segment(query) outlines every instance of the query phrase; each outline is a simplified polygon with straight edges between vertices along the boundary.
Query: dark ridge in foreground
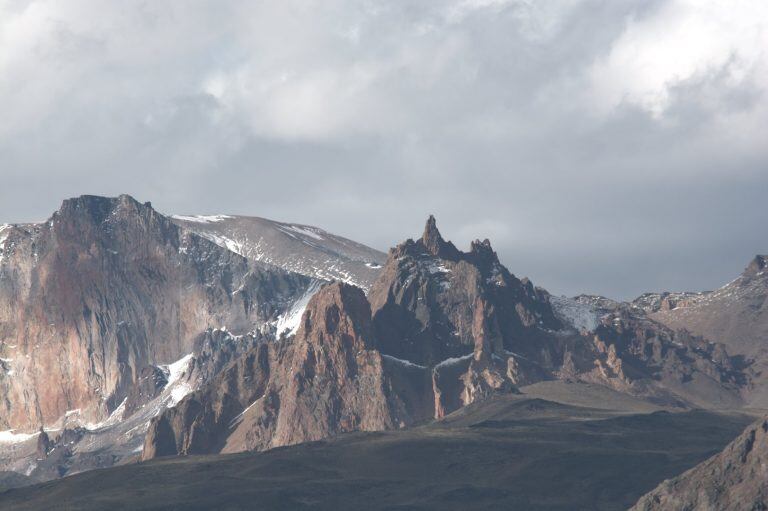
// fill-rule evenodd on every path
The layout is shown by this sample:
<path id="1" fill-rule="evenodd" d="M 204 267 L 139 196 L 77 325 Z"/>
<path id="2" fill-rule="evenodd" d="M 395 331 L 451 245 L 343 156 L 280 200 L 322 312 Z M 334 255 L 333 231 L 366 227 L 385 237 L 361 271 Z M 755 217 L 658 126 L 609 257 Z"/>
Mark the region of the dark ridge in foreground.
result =
<path id="1" fill-rule="evenodd" d="M 701 462 L 734 438 L 751 419 L 701 411 L 678 413 L 659 412 L 639 415 L 559 404 L 546 400 L 509 395 L 470 405 L 440 422 L 407 430 L 372 433 L 352 433 L 329 440 L 278 448 L 263 453 L 165 458 L 139 464 L 94 471 L 0 494 L 0 509 L 29 510 L 173 509 L 366 510 L 569 510 L 577 509 L 624 510 L 657 484 Z"/>
<path id="2" fill-rule="evenodd" d="M 720 509 L 732 511 L 756 511 L 768 509 L 768 418 L 764 418 L 749 427 L 720 453 L 685 473 L 673 479 L 665 481 L 639 501 L 632 511 L 659 511 L 672 509 L 691 510 L 707 510 Z"/>

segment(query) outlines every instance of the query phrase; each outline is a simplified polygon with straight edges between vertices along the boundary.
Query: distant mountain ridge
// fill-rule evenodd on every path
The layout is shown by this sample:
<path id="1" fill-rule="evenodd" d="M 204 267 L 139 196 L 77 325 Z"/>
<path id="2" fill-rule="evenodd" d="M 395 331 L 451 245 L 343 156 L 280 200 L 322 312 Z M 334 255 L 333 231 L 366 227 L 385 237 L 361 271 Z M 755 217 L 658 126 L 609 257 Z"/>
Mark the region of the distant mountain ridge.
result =
<path id="1" fill-rule="evenodd" d="M 651 317 L 673 328 L 684 328 L 693 333 L 726 344 L 732 353 L 750 356 L 768 356 L 768 272 L 766 268 L 768 256 L 758 254 L 750 262 L 742 273 L 737 278 L 715 291 L 698 293 L 687 293 L 684 300 L 662 301 L 663 306 L 651 311 Z"/>
<path id="2" fill-rule="evenodd" d="M 386 258 L 386 254 L 361 244 L 313 226 L 280 222 L 257 217 L 227 215 L 195 216 L 174 215 L 170 218 L 179 225 L 226 248 L 251 260 L 270 264 L 286 270 L 324 281 L 339 280 L 368 290 L 378 275 L 378 270 Z"/>
<path id="3" fill-rule="evenodd" d="M 676 333 L 646 318 L 643 312 L 621 304 L 600 318 L 592 330 L 579 332 L 559 320 L 546 292 L 511 274 L 499 261 L 488 240 L 473 242 L 469 252 L 463 252 L 441 237 L 434 218 L 430 217 L 419 240 L 407 240 L 391 250 L 367 297 L 359 289 L 342 283 L 328 284 L 310 298 L 296 336 L 253 348 L 242 361 L 225 370 L 219 377 L 152 420 L 142 457 L 258 450 L 329 437 L 342 432 L 399 428 L 446 415 L 460 408 L 544 380 L 566 380 L 597 384 L 665 406 L 738 406 L 740 388 L 748 383 L 742 369 L 720 345 L 708 344 L 692 336 Z"/>
<path id="4" fill-rule="evenodd" d="M 649 318 L 674 330 L 684 330 L 713 342 L 722 343 L 730 354 L 742 357 L 749 364 L 753 382 L 745 391 L 745 402 L 751 406 L 761 408 L 768 407 L 768 350 L 768 255 L 756 255 L 738 277 L 714 291 L 691 293 L 649 293 L 632 302 L 647 312 Z"/>
<path id="5" fill-rule="evenodd" d="M 266 449 L 325 438 L 346 432 L 397 429 L 439 419 L 469 405 L 554 382 L 596 387 L 657 408 L 738 408 L 763 380 L 750 359 L 730 354 L 724 345 L 660 323 L 655 316 L 684 309 L 701 298 L 692 294 L 648 294 L 630 304 L 584 294 L 575 298 L 555 297 L 502 265 L 489 240 L 474 240 L 466 253 L 442 237 L 431 215 L 420 238 L 405 240 L 385 254 L 315 227 L 240 216 L 166 216 L 126 195 L 114 198 L 85 196 L 65 201 L 47 223 L 0 226 L 0 388 L 7 398 L 0 405 L 0 462 L 35 481 L 143 458 Z M 757 261 L 743 279 L 744 289 L 762 290 L 765 264 Z"/>

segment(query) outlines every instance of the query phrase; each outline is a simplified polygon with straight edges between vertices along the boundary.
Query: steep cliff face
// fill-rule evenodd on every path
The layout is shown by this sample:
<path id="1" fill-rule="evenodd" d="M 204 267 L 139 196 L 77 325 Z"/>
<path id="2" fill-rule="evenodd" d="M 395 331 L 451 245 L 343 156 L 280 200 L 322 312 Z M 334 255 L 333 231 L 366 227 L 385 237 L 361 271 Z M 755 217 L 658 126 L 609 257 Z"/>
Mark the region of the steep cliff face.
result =
<path id="1" fill-rule="evenodd" d="M 180 453 L 225 452 L 267 448 L 321 439 L 347 431 L 388 429 L 411 423 L 426 414 L 418 399 L 410 399 L 411 394 L 420 395 L 401 371 L 391 368 L 375 348 L 369 305 L 361 289 L 341 283 L 335 283 L 324 287 L 312 297 L 303 316 L 297 336 L 276 342 L 259 344 L 203 389 L 188 396 L 176 407 L 153 419 L 144 447 L 143 458 Z"/>
<path id="2" fill-rule="evenodd" d="M 45 224 L 5 226 L 0 243 L 0 390 L 5 398 L 0 403 L 0 427 L 31 431 L 60 419 L 65 413 L 78 414 L 85 423 L 102 421 L 121 403 L 146 366 L 170 363 L 193 351 L 194 340 L 205 328 L 226 325 L 235 330 L 250 330 L 274 318 L 308 287 L 310 279 L 253 263 L 179 227 L 147 205 L 128 197 L 110 198 L 85 196 L 65 201 Z"/>
<path id="3" fill-rule="evenodd" d="M 484 309 L 488 316 L 485 321 L 493 324 L 498 338 L 497 348 L 523 353 L 530 348 L 533 338 L 541 337 L 542 331 L 559 329 L 562 325 L 556 318 L 546 297 L 526 279 L 519 280 L 500 263 L 488 240 L 473 242 L 469 253 L 460 252 L 451 242 L 444 241 L 437 229 L 434 217 L 430 217 L 422 237 L 416 241 L 408 240 L 391 250 L 381 274 L 369 293 L 374 319 L 374 325 L 383 353 L 419 364 L 432 366 L 450 358 L 466 356 L 473 352 L 476 340 L 476 311 L 480 302 L 493 305 Z"/>
<path id="4" fill-rule="evenodd" d="M 74 414 L 69 414 L 47 431 L 50 454 L 42 459 L 39 453 L 42 434 L 12 434 L 0 439 L 0 466 L 24 474 L 35 481 L 44 481 L 84 471 L 132 462 L 136 460 L 143 447 L 146 433 L 152 418 L 169 409 L 173 409 L 186 395 L 204 386 L 225 367 L 242 358 L 245 353 L 272 338 L 271 333 L 263 334 L 256 332 L 243 335 L 235 335 L 223 329 L 210 329 L 194 339 L 194 352 L 173 363 L 146 367 L 141 370 L 139 379 L 132 384 L 125 400 L 102 422 L 83 426 L 81 418 Z"/>
<path id="5" fill-rule="evenodd" d="M 768 419 L 762 419 L 749 427 L 720 453 L 679 476 L 663 482 L 655 489 L 641 498 L 631 511 L 667 511 L 671 510 L 704 511 L 716 510 L 751 511 L 768 509 L 768 427 Z"/>
<path id="6" fill-rule="evenodd" d="M 146 459 L 169 455 L 220 452 L 227 438 L 231 433 L 233 422 L 249 404 L 263 394 L 269 377 L 269 346 L 265 341 L 257 345 L 229 366 L 210 383 L 187 396 L 174 407 L 167 409 L 152 421 L 145 439 L 142 457 Z"/>

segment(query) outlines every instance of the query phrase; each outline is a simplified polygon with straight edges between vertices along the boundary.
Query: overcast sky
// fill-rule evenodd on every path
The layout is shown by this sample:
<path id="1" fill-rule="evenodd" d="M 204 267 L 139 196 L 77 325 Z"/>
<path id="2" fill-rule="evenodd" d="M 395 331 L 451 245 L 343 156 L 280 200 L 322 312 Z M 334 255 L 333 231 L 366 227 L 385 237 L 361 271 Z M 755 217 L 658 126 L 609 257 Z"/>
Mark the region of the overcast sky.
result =
<path id="1" fill-rule="evenodd" d="M 622 0 L 208 1 L 0 0 L 0 223 L 46 219 L 66 196 L 129 193 L 167 213 L 235 213 L 313 224 L 384 250 L 405 237 L 418 237 L 429 212 L 435 214 L 443 234 L 465 249 L 471 239 L 488 237 L 510 270 L 557 294 L 598 293 L 625 299 L 649 290 L 714 288 L 734 278 L 754 254 L 768 251 L 768 3 L 764 0 Z"/>

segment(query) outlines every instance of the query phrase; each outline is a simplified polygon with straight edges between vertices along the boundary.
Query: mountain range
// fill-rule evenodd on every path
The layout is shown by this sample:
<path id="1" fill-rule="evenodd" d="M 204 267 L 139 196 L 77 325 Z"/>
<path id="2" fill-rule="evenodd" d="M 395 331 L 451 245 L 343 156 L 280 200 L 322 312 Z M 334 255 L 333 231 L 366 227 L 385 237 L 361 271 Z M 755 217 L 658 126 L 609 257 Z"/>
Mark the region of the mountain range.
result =
<path id="1" fill-rule="evenodd" d="M 297 455 L 314 456 L 310 443 L 338 437 L 327 449 L 351 449 L 361 461 L 372 455 L 350 435 L 391 430 L 398 452 L 419 451 L 422 435 L 443 435 L 453 448 L 491 449 L 495 438 L 508 449 L 526 434 L 540 442 L 553 430 L 564 436 L 562 452 L 584 441 L 590 428 L 607 438 L 627 431 L 638 459 L 655 455 L 654 434 L 682 425 L 713 439 L 709 444 L 681 438 L 676 442 L 688 455 L 647 465 L 644 476 L 595 508 L 624 509 L 663 480 L 691 470 L 640 500 L 637 509 L 673 509 L 662 502 L 691 502 L 692 488 L 730 482 L 734 472 L 713 475 L 712 466 L 733 465 L 734 446 L 704 462 L 760 413 L 766 399 L 766 256 L 757 256 L 740 277 L 715 292 L 648 293 L 628 303 L 597 296 L 558 297 L 513 274 L 501 263 L 489 240 L 475 240 L 466 253 L 442 237 L 431 215 L 420 238 L 404 240 L 386 254 L 315 227 L 241 216 L 166 216 L 126 195 L 115 198 L 84 196 L 66 201 L 45 223 L 0 226 L 0 411 L 0 485 L 10 488 L 118 465 L 183 471 L 189 484 L 198 484 L 187 463 L 166 465 L 165 457 L 268 451 L 252 459 L 269 473 L 282 473 L 276 447 L 292 446 Z M 499 499 L 475 498 L 491 507 L 527 495 L 530 510 L 548 508 L 531 486 L 527 491 L 498 494 Z M 48 493 L 60 482 L 0 493 L 0 504 L 34 498 L 35 487 Z M 626 456 L 627 445 L 617 444 L 579 459 L 588 466 L 603 456 Z M 471 487 L 483 487 L 482 458 L 467 468 Z M 745 483 L 743 494 L 758 503 L 766 497 Z M 301 475 L 302 485 L 327 477 L 312 471 Z M 480 490 L 452 489 L 460 500 Z M 753 474 L 758 465 L 752 457 L 743 472 Z M 698 502 L 682 509 L 714 509 Z M 381 472 L 376 481 L 392 480 L 393 474 Z M 533 453 L 529 463 L 547 463 Z M 538 475 L 555 476 L 552 466 Z M 354 475 L 338 472 L 344 482 Z M 762 438 L 754 425 L 751 437 Z M 333 461 L 326 469 L 341 470 Z"/>

